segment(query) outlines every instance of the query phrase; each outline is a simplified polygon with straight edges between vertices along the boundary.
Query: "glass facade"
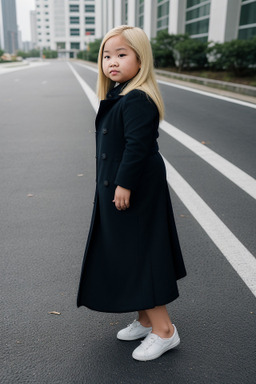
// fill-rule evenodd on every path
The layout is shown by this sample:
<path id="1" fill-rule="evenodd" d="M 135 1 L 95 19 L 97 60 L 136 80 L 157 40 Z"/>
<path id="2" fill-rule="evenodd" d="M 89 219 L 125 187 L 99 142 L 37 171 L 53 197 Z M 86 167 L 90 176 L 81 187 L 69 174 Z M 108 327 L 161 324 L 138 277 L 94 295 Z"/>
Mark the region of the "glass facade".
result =
<path id="1" fill-rule="evenodd" d="M 157 29 L 156 27 L 157 32 L 161 30 L 168 29 L 169 21 L 169 0 L 158 0 L 157 9 Z"/>
<path id="2" fill-rule="evenodd" d="M 143 29 L 144 25 L 144 0 L 136 0 L 136 26 Z"/>
<path id="3" fill-rule="evenodd" d="M 79 12 L 79 4 L 70 4 L 69 7 L 69 11 L 72 12 Z"/>
<path id="4" fill-rule="evenodd" d="M 80 23 L 80 19 L 79 16 L 77 17 L 70 17 L 70 24 L 79 24 Z"/>
<path id="5" fill-rule="evenodd" d="M 85 5 L 85 13 L 88 13 L 95 12 L 95 5 Z"/>
<path id="6" fill-rule="evenodd" d="M 242 1 L 240 17 L 238 36 L 238 39 L 250 39 L 256 36 L 256 0 L 252 1 L 253 0 L 246 0 Z"/>
<path id="7" fill-rule="evenodd" d="M 211 0 L 187 0 L 186 16 L 185 29 L 185 33 L 188 33 L 192 38 L 197 39 L 203 41 L 208 41 L 209 22 L 210 14 Z"/>
<path id="8" fill-rule="evenodd" d="M 71 28 L 70 31 L 70 36 L 80 36 L 80 29 L 78 28 Z"/>
<path id="9" fill-rule="evenodd" d="M 86 25 L 91 24 L 95 24 L 95 17 L 85 17 L 85 23 Z"/>
<path id="10" fill-rule="evenodd" d="M 78 42 L 71 42 L 70 44 L 70 48 L 73 49 L 80 50 L 80 43 Z"/>

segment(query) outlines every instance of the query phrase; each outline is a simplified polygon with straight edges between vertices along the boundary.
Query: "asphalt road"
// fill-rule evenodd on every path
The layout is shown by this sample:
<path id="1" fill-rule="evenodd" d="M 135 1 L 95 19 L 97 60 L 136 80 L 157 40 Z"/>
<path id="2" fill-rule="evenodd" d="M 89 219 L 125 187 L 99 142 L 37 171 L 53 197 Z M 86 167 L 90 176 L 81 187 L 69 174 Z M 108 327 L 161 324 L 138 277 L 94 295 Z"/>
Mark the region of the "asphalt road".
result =
<path id="1" fill-rule="evenodd" d="M 85 243 L 92 209 L 95 181 L 94 126 L 95 112 L 83 90 L 66 62 L 54 61 L 47 64 L 0 75 L 0 203 L 1 225 L 0 233 L 1 277 L 0 281 L 1 297 L 1 384 L 31 383 L 74 384 L 254 384 L 256 375 L 256 307 L 255 298 L 251 290 L 174 191 L 170 189 L 180 239 L 189 276 L 179 282 L 180 298 L 167 307 L 181 337 L 181 345 L 155 361 L 144 363 L 134 361 L 130 355 L 139 342 L 121 342 L 116 339 L 116 332 L 134 319 L 136 314 L 107 314 L 94 312 L 84 308 L 76 309 L 76 295 Z M 251 176 L 255 178 L 255 131 L 256 109 L 161 84 L 161 89 L 166 106 L 166 121 L 200 142 Z M 161 153 L 252 255 L 256 255 L 255 232 L 255 200 L 221 173 L 165 132 L 161 131 L 159 141 Z M 72 66 L 86 83 L 95 90 L 97 73 L 74 62 Z"/>

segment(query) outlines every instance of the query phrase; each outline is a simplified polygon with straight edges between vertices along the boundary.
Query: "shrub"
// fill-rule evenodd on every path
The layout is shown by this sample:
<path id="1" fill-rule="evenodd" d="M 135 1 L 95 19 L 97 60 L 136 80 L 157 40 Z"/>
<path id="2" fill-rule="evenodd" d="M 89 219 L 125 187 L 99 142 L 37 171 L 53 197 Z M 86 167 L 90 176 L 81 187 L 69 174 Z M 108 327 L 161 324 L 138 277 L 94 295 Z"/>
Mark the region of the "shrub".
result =
<path id="1" fill-rule="evenodd" d="M 255 70 L 256 58 L 256 38 L 248 40 L 233 40 L 222 44 L 218 43 L 214 44 L 208 49 L 209 57 L 209 63 L 211 68 L 215 70 L 225 70 L 234 72 L 237 75 L 241 75 L 249 71 Z"/>
<path id="2" fill-rule="evenodd" d="M 92 61 L 93 62 L 97 62 L 100 45 L 102 40 L 101 39 L 97 39 L 93 42 L 89 43 L 88 48 L 88 50 L 78 52 L 77 57 L 78 58 L 84 60 Z"/>
<path id="3" fill-rule="evenodd" d="M 175 49 L 174 54 L 176 60 L 176 64 L 180 70 L 189 69 L 202 69 L 208 66 L 207 51 L 208 43 L 203 42 L 189 38 L 179 42 L 175 45 Z"/>
<path id="4" fill-rule="evenodd" d="M 177 35 L 170 35 L 167 30 L 163 30 L 158 32 L 157 36 L 151 40 L 152 49 L 155 65 L 157 67 L 175 67 L 175 63 L 174 50 L 177 43 L 189 39 L 188 35 L 179 34 Z"/>

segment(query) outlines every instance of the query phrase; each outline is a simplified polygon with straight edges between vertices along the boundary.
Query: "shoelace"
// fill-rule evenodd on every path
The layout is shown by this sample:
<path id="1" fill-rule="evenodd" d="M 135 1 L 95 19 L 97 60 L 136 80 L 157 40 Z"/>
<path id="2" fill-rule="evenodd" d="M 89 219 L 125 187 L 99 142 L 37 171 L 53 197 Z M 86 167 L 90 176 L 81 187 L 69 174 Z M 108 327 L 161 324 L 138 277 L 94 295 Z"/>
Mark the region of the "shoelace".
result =
<path id="1" fill-rule="evenodd" d="M 134 320 L 133 323 L 127 325 L 128 329 L 129 327 L 129 332 L 133 330 L 135 328 L 139 326 L 139 322 L 136 321 L 138 320 Z"/>
<path id="2" fill-rule="evenodd" d="M 146 337 L 147 338 L 142 341 L 141 342 L 142 347 L 146 350 L 157 340 L 157 336 L 156 338 L 155 335 L 151 334 L 150 335 Z"/>

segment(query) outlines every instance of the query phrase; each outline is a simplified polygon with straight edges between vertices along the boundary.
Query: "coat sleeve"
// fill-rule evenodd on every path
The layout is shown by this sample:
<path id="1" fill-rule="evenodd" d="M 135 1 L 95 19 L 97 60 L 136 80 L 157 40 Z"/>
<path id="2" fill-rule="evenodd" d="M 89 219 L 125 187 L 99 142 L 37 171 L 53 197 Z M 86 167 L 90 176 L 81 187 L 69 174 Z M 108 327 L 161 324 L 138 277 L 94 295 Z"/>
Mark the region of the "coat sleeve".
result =
<path id="1" fill-rule="evenodd" d="M 156 145 L 155 141 L 158 135 L 159 115 L 158 110 L 155 104 L 144 92 L 138 90 L 134 90 L 125 95 L 123 101 L 123 119 L 124 129 L 125 147 L 120 165 L 115 180 L 115 184 L 134 191 L 139 181 L 148 157 L 152 152 Z"/>

